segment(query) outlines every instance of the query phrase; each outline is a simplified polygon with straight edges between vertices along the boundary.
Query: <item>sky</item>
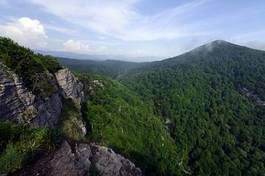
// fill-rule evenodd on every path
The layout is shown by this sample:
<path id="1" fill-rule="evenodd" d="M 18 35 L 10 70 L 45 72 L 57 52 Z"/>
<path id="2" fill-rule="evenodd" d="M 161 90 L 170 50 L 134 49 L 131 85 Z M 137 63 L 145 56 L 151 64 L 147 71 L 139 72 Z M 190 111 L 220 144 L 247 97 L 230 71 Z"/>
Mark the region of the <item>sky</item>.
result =
<path id="1" fill-rule="evenodd" d="M 175 56 L 211 41 L 219 39 L 254 48 L 265 50 L 265 0 L 0 0 L 0 35 L 9 37 L 24 46 L 35 50 L 54 51 L 60 51 L 94 55 L 115 55 L 133 57 L 135 61 L 141 61 L 145 57 L 153 60 Z"/>

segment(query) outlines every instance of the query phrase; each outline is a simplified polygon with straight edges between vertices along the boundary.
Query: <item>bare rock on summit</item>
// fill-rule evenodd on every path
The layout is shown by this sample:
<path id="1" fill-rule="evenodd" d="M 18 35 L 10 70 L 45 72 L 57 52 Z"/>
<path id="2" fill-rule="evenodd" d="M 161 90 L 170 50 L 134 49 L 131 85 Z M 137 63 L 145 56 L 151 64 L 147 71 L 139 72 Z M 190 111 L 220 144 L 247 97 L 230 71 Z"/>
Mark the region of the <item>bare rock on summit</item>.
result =
<path id="1" fill-rule="evenodd" d="M 15 174 L 15 175 L 24 176 L 28 175 L 37 176 L 47 176 L 45 175 L 54 176 L 89 176 L 93 175 L 110 176 L 141 176 L 142 174 L 141 170 L 138 168 L 131 162 L 120 155 L 115 153 L 111 149 L 94 144 L 75 144 L 72 147 L 68 142 L 64 141 L 60 148 L 54 153 L 44 158 L 42 158 L 34 164 L 34 166 L 29 167 Z"/>

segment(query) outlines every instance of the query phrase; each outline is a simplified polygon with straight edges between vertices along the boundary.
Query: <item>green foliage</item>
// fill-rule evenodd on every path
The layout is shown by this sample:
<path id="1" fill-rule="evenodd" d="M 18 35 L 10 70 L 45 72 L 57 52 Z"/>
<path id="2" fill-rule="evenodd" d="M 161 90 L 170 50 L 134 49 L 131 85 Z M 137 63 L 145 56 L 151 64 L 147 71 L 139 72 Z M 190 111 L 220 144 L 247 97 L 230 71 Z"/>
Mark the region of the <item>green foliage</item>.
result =
<path id="1" fill-rule="evenodd" d="M 48 131 L 44 129 L 24 127 L 25 126 L 15 126 L 10 123 L 12 122 L 0 122 L 0 174 L 7 173 L 11 173 L 23 167 L 25 164 L 31 160 L 36 152 L 48 147 L 49 143 Z"/>
<path id="2" fill-rule="evenodd" d="M 147 106 L 133 93 L 116 81 L 112 81 L 108 79 L 97 76 L 94 77 L 82 76 L 82 79 L 85 85 L 90 85 L 88 99 L 82 108 L 84 117 L 87 122 L 91 127 L 91 131 L 89 134 L 89 138 L 94 141 L 99 142 L 110 147 L 119 152 L 133 161 L 145 171 L 148 175 L 174 175 L 180 172 L 179 163 L 182 161 L 178 155 L 178 150 L 166 129 L 160 119 L 153 114 L 150 108 Z"/>
<path id="3" fill-rule="evenodd" d="M 265 172 L 265 121 L 264 106 L 258 106 L 254 100 L 248 98 L 245 94 L 241 94 L 241 88 L 245 87 L 255 93 L 260 99 L 264 100 L 265 94 L 264 95 L 265 86 L 264 82 L 265 66 L 265 52 L 258 51 L 226 43 L 221 45 L 217 42 L 212 44 L 211 50 L 205 46 L 178 57 L 159 62 L 153 63 L 128 75 L 122 79 L 123 83 L 139 94 L 146 103 L 153 105 L 155 113 L 166 121 L 170 119 L 169 127 L 171 135 L 174 139 L 176 144 L 181 151 L 184 166 L 191 168 L 193 175 L 263 175 Z"/>
<path id="4" fill-rule="evenodd" d="M 43 66 L 49 71 L 52 73 L 54 73 L 58 71 L 58 70 L 62 68 L 57 60 L 51 56 L 47 55 L 48 56 L 44 56 L 40 54 L 37 54 L 35 58 L 38 62 L 42 64 L 42 66 Z"/>
<path id="5" fill-rule="evenodd" d="M 49 96 L 56 91 L 56 87 L 54 78 L 52 74 L 61 68 L 61 67 L 55 59 L 49 56 L 36 55 L 30 50 L 20 46 L 9 39 L 0 37 L 0 62 L 4 63 L 8 67 L 22 78 L 25 85 L 36 94 L 45 97 Z"/>
<path id="6" fill-rule="evenodd" d="M 83 134 L 79 124 L 81 115 L 80 112 L 80 105 L 72 100 L 65 100 L 63 104 L 63 107 L 61 117 L 62 122 L 61 122 L 60 126 L 61 134 L 65 136 L 67 138 L 73 140 L 79 141 L 83 139 Z"/>

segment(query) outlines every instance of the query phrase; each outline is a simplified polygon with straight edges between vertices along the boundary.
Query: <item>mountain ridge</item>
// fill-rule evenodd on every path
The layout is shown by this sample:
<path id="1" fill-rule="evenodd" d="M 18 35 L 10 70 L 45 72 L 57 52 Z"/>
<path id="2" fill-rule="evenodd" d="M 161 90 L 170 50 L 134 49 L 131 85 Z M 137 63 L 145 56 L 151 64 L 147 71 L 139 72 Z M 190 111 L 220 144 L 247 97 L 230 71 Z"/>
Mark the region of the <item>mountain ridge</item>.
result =
<path id="1" fill-rule="evenodd" d="M 147 63 L 131 70 L 119 73 L 114 79 L 110 78 L 113 72 L 105 73 L 108 77 L 88 73 L 84 74 L 76 72 L 74 74 L 68 69 L 63 67 L 51 56 L 36 55 L 31 51 L 16 44 L 10 40 L 0 38 L 0 47 L 0 106 L 14 107 L 9 111 L 0 111 L 11 113 L 15 118 L 20 117 L 17 112 L 27 118 L 23 121 L 3 121 L 0 117 L 0 173 L 14 173 L 18 175 L 30 175 L 36 173 L 59 175 L 64 172 L 60 169 L 67 165 L 67 173 L 73 173 L 73 175 L 96 174 L 108 175 L 112 173 L 123 175 L 198 175 L 262 175 L 265 171 L 265 105 L 265 52 L 258 51 L 221 41 L 217 41 L 202 46 L 198 49 L 170 59 L 153 63 Z M 27 102 L 21 94 L 31 92 L 41 103 L 33 104 L 37 113 L 41 108 L 42 119 L 57 120 L 48 128 L 36 127 L 31 123 L 37 114 L 32 112 L 23 107 L 32 103 L 16 106 L 17 102 Z M 49 107 L 56 108 L 61 115 L 54 117 L 49 116 L 52 112 Z M 98 65 L 98 70 L 93 73 L 103 74 L 98 72 L 104 66 Z M 55 94 L 58 99 L 49 99 Z M 53 103 L 61 104 L 58 109 Z"/>
<path id="2" fill-rule="evenodd" d="M 137 92 L 144 102 L 151 104 L 154 109 L 155 114 L 161 118 L 168 127 L 172 137 L 178 147 L 183 149 L 182 153 L 184 158 L 183 162 L 186 168 L 190 168 L 192 175 L 257 175 L 261 175 L 265 169 L 262 163 L 265 158 L 265 152 L 264 148 L 265 140 L 263 136 L 265 132 L 263 125 L 265 124 L 265 109 L 261 102 L 265 101 L 265 86 L 264 82 L 265 66 L 265 52 L 224 42 L 216 41 L 216 42 L 204 45 L 196 49 L 179 56 L 161 61 L 151 63 L 140 68 L 131 71 L 119 80 L 133 91 Z"/>

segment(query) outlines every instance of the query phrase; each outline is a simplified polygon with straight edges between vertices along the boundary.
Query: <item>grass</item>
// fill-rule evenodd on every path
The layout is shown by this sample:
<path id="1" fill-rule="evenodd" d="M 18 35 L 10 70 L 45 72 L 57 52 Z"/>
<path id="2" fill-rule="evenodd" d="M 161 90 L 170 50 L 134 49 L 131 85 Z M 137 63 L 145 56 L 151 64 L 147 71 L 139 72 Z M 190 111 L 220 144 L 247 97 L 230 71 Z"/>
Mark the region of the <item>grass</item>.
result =
<path id="1" fill-rule="evenodd" d="M 47 149 L 49 146 L 49 135 L 48 130 L 39 128 L 33 128 L 21 126 L 15 126 L 10 122 L 0 122 L 0 146 L 1 150 L 0 157 L 0 173 L 2 174 L 7 173 L 11 173 L 21 168 L 28 162 L 32 159 L 37 152 Z"/>

